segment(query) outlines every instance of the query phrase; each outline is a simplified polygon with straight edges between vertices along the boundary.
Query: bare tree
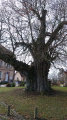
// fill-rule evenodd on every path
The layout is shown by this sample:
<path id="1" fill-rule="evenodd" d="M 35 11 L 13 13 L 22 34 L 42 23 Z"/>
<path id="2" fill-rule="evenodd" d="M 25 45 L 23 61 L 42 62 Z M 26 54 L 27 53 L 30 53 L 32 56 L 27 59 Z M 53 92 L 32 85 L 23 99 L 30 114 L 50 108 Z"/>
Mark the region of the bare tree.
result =
<path id="1" fill-rule="evenodd" d="M 39 91 L 43 90 L 46 91 L 50 91 L 50 88 L 48 80 L 48 75 L 52 62 L 53 64 L 55 60 L 65 60 L 63 59 L 67 57 L 67 52 L 66 54 L 67 48 L 66 50 L 67 41 L 66 36 L 67 38 L 67 32 L 66 34 L 67 28 L 67 7 L 66 0 L 62 1 L 63 0 L 53 2 L 53 0 L 50 4 L 50 1 L 42 0 L 19 0 L 13 1 L 9 0 L 9 2 L 5 4 L 3 2 L 4 9 L 3 13 L 5 14 L 2 17 L 4 18 L 3 25 L 4 23 L 6 27 L 6 31 L 8 31 L 9 40 L 10 40 L 13 50 L 14 53 L 18 48 L 19 47 L 20 52 L 18 53 L 19 55 L 23 54 L 27 55 L 29 54 L 31 55 L 33 60 L 33 64 L 30 66 L 22 62 L 18 61 L 10 55 L 6 56 L 6 54 L 4 51 L 4 57 L 5 55 L 8 63 L 10 59 L 11 64 L 15 67 L 15 69 L 20 71 L 24 71 L 28 73 L 29 87 L 29 89 L 34 89 Z M 0 57 L 1 59 L 5 60 L 2 56 L 2 50 L 1 53 Z"/>

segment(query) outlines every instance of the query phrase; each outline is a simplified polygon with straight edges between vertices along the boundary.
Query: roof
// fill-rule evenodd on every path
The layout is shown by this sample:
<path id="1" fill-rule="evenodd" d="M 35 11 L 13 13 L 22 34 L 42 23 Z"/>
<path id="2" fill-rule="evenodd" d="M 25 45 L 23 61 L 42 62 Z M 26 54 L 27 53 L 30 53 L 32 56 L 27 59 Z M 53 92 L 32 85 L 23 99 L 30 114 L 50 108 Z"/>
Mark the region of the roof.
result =
<path id="1" fill-rule="evenodd" d="M 67 74 L 67 71 L 64 71 L 65 74 Z"/>

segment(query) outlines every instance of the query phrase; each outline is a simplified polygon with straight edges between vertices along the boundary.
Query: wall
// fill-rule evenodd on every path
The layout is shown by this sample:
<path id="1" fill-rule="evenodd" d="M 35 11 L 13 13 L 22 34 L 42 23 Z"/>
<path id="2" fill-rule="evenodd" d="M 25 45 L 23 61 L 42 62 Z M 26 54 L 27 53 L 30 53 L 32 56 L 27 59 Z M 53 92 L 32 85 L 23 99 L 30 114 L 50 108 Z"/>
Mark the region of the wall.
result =
<path id="1" fill-rule="evenodd" d="M 14 80 L 19 81 L 21 81 L 21 79 L 22 81 L 21 76 L 19 72 L 16 72 L 14 78 Z"/>
<path id="2" fill-rule="evenodd" d="M 0 80 L 5 80 L 6 74 L 8 74 L 9 78 L 10 81 L 12 79 L 13 81 L 14 73 L 14 68 L 10 65 L 7 63 L 6 63 L 0 59 Z"/>
<path id="3" fill-rule="evenodd" d="M 26 81 L 26 77 L 23 75 L 22 77 L 21 74 L 18 72 L 16 72 L 14 78 L 15 81 Z"/>

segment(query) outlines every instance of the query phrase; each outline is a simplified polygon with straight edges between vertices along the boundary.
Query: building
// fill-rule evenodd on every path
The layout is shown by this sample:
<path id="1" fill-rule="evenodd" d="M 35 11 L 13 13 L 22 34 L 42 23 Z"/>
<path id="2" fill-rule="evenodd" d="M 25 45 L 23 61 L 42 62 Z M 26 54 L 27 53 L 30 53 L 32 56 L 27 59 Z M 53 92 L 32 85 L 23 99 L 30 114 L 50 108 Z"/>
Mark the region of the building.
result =
<path id="1" fill-rule="evenodd" d="M 14 67 L 13 67 L 7 63 L 6 63 L 0 59 L 0 80 L 3 81 L 9 81 L 9 82 L 13 81 L 14 77 Z"/>
<path id="2" fill-rule="evenodd" d="M 13 81 L 14 77 L 14 75 L 15 71 L 13 66 L 9 65 L 9 64 L 4 62 L 4 61 L 0 59 L 0 81 L 10 81 L 8 82 Z M 6 54 L 12 54 L 10 55 L 14 54 L 9 50 L 0 44 L 0 50 L 2 50 L 2 52 L 6 52 Z"/>
<path id="3" fill-rule="evenodd" d="M 64 71 L 64 83 L 66 87 L 67 85 L 67 71 Z"/>
<path id="4" fill-rule="evenodd" d="M 14 81 L 25 81 L 26 83 L 26 76 L 24 74 L 17 72 L 16 72 L 14 77 Z"/>
<path id="5" fill-rule="evenodd" d="M 59 84 L 62 84 L 63 86 L 67 86 L 67 70 L 61 69 L 61 70 L 58 75 L 58 80 Z"/>

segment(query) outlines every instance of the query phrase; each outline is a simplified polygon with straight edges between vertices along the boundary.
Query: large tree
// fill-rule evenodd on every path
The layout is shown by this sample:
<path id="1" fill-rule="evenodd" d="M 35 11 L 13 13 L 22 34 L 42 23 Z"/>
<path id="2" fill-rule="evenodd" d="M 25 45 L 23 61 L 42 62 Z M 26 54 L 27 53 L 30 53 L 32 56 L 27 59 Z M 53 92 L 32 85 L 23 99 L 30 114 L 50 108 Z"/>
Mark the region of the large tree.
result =
<path id="1" fill-rule="evenodd" d="M 66 50 L 67 41 L 66 36 L 67 38 L 67 32 L 66 34 L 67 28 L 67 7 L 66 0 L 56 0 L 55 2 L 47 0 L 16 0 L 12 1 L 10 0 L 7 2 L 3 3 L 3 6 L 1 10 L 1 16 L 0 20 L 1 24 L 0 36 L 1 42 L 5 39 L 6 43 L 12 45 L 13 50 L 13 54 L 8 54 L 4 51 L 1 48 L 0 53 L 0 58 L 7 62 L 11 64 L 15 67 L 15 69 L 27 75 L 28 89 L 39 91 L 50 91 L 50 87 L 48 79 L 48 75 L 52 62 L 53 64 L 55 60 L 62 60 L 67 57 L 67 52 L 66 54 L 67 48 Z M 23 55 L 28 56 L 26 55 L 31 55 L 33 60 L 33 63 L 30 65 L 27 64 L 22 61 L 24 60 L 20 61 L 16 60 L 16 56 L 15 58 L 14 55 L 15 53 L 21 56 Z"/>

